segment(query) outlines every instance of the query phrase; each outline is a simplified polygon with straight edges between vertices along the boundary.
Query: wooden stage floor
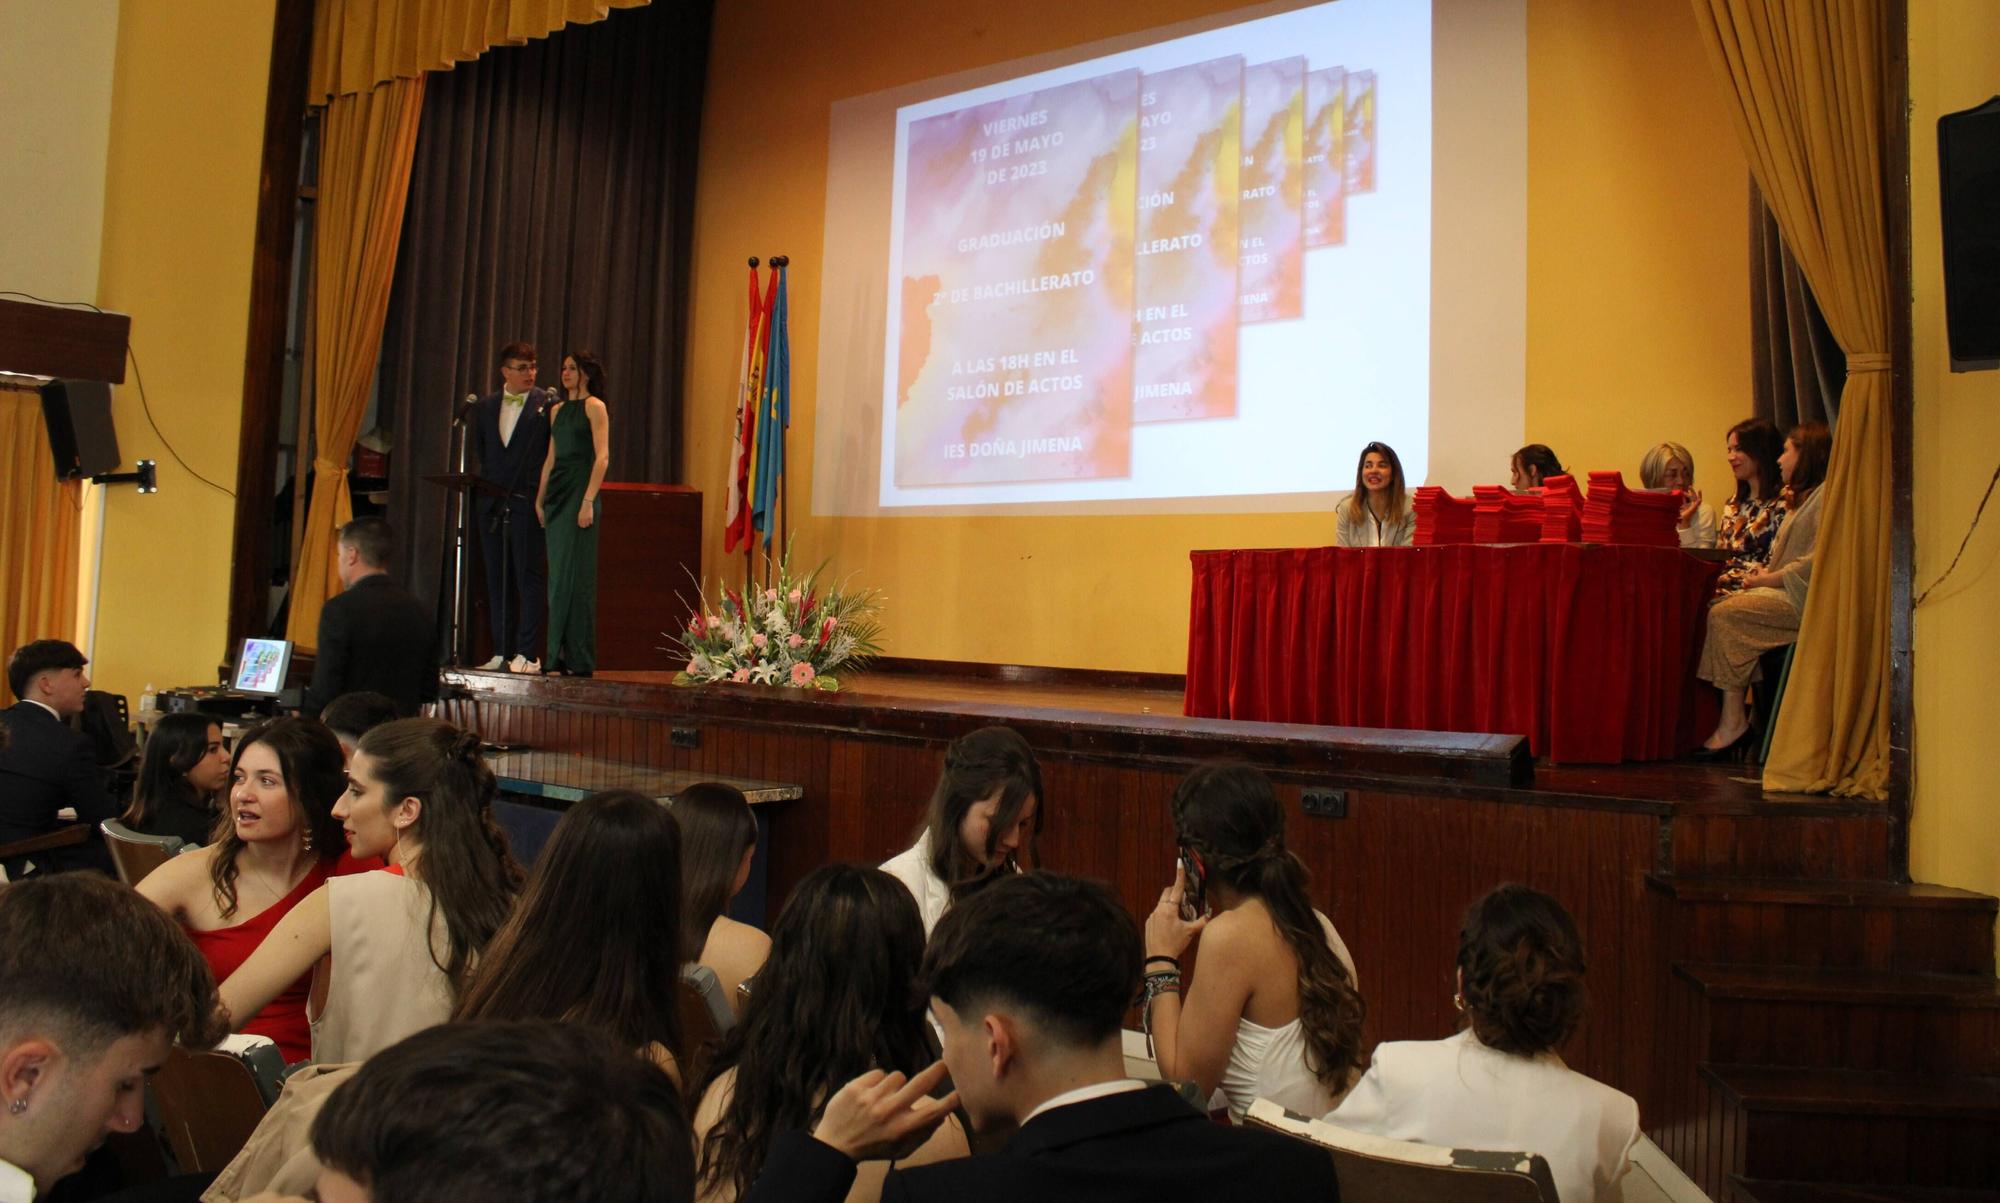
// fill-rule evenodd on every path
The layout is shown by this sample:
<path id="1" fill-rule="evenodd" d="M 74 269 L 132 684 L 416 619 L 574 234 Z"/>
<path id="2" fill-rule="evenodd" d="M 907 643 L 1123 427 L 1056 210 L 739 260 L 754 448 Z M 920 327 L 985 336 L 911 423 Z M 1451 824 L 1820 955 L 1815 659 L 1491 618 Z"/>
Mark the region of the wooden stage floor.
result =
<path id="1" fill-rule="evenodd" d="M 976 705 L 1102 716 L 1181 716 L 1183 696 L 1174 677 L 1134 674 L 1114 685 L 1074 679 L 1010 679 L 973 674 L 884 671 L 861 674 L 848 682 L 838 697 L 858 703 L 878 701 L 904 707 Z M 1841 814 L 1876 806 L 1814 796 L 1764 793 L 1755 764 L 1709 764 L 1690 761 L 1634 763 L 1615 765 L 1560 765 L 1541 760 L 1534 763 L 1532 785 L 1512 793 L 1533 793 L 1556 799 L 1735 809 L 1769 806 L 1806 813 L 1832 809 Z M 594 680 L 671 688 L 673 673 L 605 671 Z M 1346 734 L 1353 729 L 1285 725 L 1299 730 Z"/>

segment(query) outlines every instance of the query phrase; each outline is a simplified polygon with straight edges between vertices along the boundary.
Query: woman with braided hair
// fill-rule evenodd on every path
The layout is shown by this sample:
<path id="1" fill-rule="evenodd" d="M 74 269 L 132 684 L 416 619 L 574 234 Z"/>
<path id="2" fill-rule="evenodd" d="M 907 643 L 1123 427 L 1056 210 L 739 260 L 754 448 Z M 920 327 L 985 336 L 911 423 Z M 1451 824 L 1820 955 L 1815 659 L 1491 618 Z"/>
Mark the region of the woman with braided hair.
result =
<path id="1" fill-rule="evenodd" d="M 1567 1068 L 1558 1051 L 1574 1032 L 1585 1010 L 1584 961 L 1580 936 L 1572 919 L 1554 898 L 1525 886 L 1508 883 L 1492 891 L 1468 909 L 1461 928 L 1453 999 L 1465 1029 L 1444 1041 L 1385 1042 L 1377 1046 L 1367 1073 L 1326 1121 L 1352 1131 L 1441 1146 L 1539 1153 L 1548 1161 L 1560 1203 L 1588 1203 L 1607 1198 L 1628 1167 L 1640 1132 L 1637 1104 L 1631 1097 Z"/>
<path id="2" fill-rule="evenodd" d="M 313 1060 L 320 1062 L 359 1061 L 417 1031 L 446 1020 L 477 959 L 511 912 L 524 877 L 491 813 L 497 781 L 482 757 L 478 737 L 434 718 L 411 718 L 378 726 L 363 737 L 348 765 L 348 789 L 332 808 L 355 858 L 386 858 L 389 868 L 331 880 L 297 905 L 221 988 L 231 1016 L 252 1016 L 277 992 L 332 954 L 313 995 L 326 1001 L 311 1018 Z"/>
<path id="3" fill-rule="evenodd" d="M 1217 764 L 1197 768 L 1176 789 L 1171 808 L 1182 853 L 1175 878 L 1146 922 L 1146 989 L 1144 1011 L 1163 1079 L 1194 1082 L 1206 1096 L 1220 1088 L 1237 1122 L 1255 1098 L 1267 1098 L 1301 1114 L 1322 1114 L 1346 1093 L 1362 1065 L 1361 1034 L 1364 1011 L 1351 958 L 1330 921 L 1311 906 L 1306 868 L 1284 843 L 1284 812 L 1267 777 L 1246 765 Z M 1204 936 L 1185 999 L 1181 998 L 1181 956 L 1197 932 Z"/>

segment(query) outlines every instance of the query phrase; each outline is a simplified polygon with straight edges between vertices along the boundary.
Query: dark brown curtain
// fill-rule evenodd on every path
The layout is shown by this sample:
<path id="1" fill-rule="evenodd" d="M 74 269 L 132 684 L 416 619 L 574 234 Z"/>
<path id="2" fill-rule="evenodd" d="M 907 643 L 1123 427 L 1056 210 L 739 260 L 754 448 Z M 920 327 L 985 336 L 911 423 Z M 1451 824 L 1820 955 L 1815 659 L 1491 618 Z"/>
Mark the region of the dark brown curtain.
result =
<path id="1" fill-rule="evenodd" d="M 1755 181 L 1750 186 L 1751 296 L 1753 335 L 1753 413 L 1784 430 L 1805 420 L 1819 421 L 1833 427 L 1846 374 L 1846 359 Z"/>
<path id="2" fill-rule="evenodd" d="M 402 245 L 388 311 L 380 376 L 380 423 L 393 437 L 388 518 L 403 537 L 403 576 L 421 597 L 435 597 L 443 540 L 441 491 L 421 478 L 446 471 L 450 417 L 456 401 L 498 387 L 496 350 L 517 337 L 537 346 L 543 386 L 555 388 L 564 352 L 587 347 L 603 357 L 614 436 L 609 481 L 675 482 L 681 473 L 681 398 L 697 145 L 712 0 L 663 0 L 521 46 L 494 49 L 476 61 L 430 75 L 415 156 Z"/>

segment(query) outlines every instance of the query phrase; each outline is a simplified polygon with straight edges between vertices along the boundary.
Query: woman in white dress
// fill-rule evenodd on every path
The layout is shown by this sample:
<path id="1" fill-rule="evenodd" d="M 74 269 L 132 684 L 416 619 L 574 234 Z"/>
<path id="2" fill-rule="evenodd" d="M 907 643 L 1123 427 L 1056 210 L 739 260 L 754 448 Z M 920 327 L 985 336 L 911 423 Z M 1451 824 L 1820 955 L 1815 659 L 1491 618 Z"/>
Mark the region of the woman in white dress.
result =
<path id="1" fill-rule="evenodd" d="M 1348 1090 L 1361 1066 L 1361 1032 L 1364 1010 L 1351 958 L 1330 921 L 1311 906 L 1306 866 L 1284 846 L 1284 812 L 1266 776 L 1249 766 L 1223 764 L 1200 767 L 1178 786 L 1171 805 L 1182 857 L 1174 880 L 1146 922 L 1146 1015 L 1161 1075 L 1167 1081 L 1193 1081 L 1206 1096 L 1220 1088 L 1232 1118 L 1240 1121 L 1253 1099 L 1266 1097 L 1300 1114 L 1323 1114 Z M 1204 934 L 1185 999 L 1181 997 L 1180 958 L 1196 933 Z"/>
<path id="2" fill-rule="evenodd" d="M 1573 1033 L 1585 1010 L 1584 959 L 1576 926 L 1555 898 L 1511 883 L 1493 891 L 1470 908 L 1461 929 L 1455 1000 L 1467 1029 L 1443 1041 L 1381 1043 L 1364 1077 L 1326 1119 L 1336 1126 L 1385 1137 L 1447 1147 L 1541 1154 L 1548 1161 L 1561 1203 L 1586 1203 L 1609 1198 L 1612 1187 L 1626 1171 L 1640 1132 L 1637 1104 L 1631 1097 L 1567 1068 L 1557 1051 Z"/>
<path id="3" fill-rule="evenodd" d="M 1034 865 L 1034 840 L 1042 828 L 1042 788 L 1039 767 L 1025 739 L 1007 727 L 993 726 L 976 730 L 957 739 L 947 748 L 943 772 L 931 798 L 926 822 L 914 845 L 879 866 L 903 883 L 916 900 L 926 937 L 955 899 L 983 887 L 1001 875 Z"/>

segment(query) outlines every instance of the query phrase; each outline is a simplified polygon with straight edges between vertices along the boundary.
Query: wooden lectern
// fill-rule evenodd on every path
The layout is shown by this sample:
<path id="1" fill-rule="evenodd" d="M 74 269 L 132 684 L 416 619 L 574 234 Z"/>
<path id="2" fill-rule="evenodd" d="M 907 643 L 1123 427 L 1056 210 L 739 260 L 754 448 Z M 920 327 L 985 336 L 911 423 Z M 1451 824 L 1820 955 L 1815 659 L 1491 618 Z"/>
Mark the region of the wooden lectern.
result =
<path id="1" fill-rule="evenodd" d="M 690 486 L 605 482 L 600 489 L 596 630 L 598 671 L 680 671 L 687 659 L 672 641 L 685 628 L 700 598 L 702 494 Z"/>

